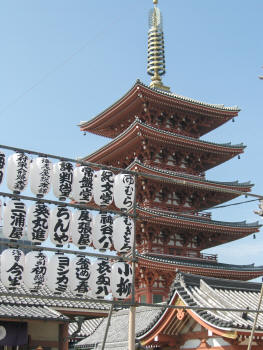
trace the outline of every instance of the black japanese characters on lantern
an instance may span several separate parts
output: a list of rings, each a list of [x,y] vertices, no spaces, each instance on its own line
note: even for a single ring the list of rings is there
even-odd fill
[[[42,252],[39,252],[33,251],[26,254],[25,259],[24,282],[26,286],[30,291],[34,291],[35,292],[40,290],[44,286],[46,279],[47,268],[48,260],[47,256]]]
[[[31,206],[28,210],[27,215],[27,235],[29,240],[34,244],[40,244],[45,241],[48,237],[49,224],[50,220],[50,212],[49,208],[46,204],[42,203],[35,203],[37,204]]]
[[[50,213],[50,226],[49,233],[51,242],[57,246],[57,247],[61,247],[69,242],[70,236],[70,226],[72,215],[71,211],[65,206],[58,206],[54,208],[53,208]]]
[[[16,153],[10,156],[9,155],[7,166],[7,185],[9,189],[15,193],[19,193],[24,190],[27,185],[28,181],[29,171],[29,166],[30,162],[28,156],[23,153]]]
[[[0,185],[2,182],[4,174],[5,162],[5,154],[1,152],[0,153]]]
[[[69,267],[70,261],[69,257],[65,256],[64,255],[59,253],[60,254],[53,255],[50,260],[48,264],[47,277],[47,283],[46,281],[47,286],[50,290],[56,294],[60,294],[66,291],[68,287],[69,277]]]
[[[3,285],[9,289],[15,289],[20,286],[23,280],[23,276],[25,264],[25,259],[24,254],[21,250],[17,249],[7,249],[2,252],[0,260],[0,274]]]
[[[128,263],[124,262],[117,262],[112,265],[111,280],[111,289],[113,297],[119,299],[126,299],[131,294],[132,280],[132,269],[130,265]]]
[[[62,161],[57,163],[53,165],[53,174],[52,178],[53,190],[55,196],[60,200],[64,200],[69,197],[70,194],[72,190],[73,176],[73,166],[71,163]]]
[[[52,164],[48,158],[42,157],[37,157],[31,162],[30,167],[30,172],[29,176],[31,192],[37,196],[39,198],[41,198],[49,192],[51,183],[52,169]]]
[[[95,298],[103,298],[108,295],[109,295],[110,291],[110,278],[111,268],[109,262],[105,259],[98,259],[98,260],[92,263],[91,268],[90,280],[89,282],[92,296]]]
[[[91,213],[86,209],[81,209],[74,212],[73,212],[71,224],[71,233],[72,243],[76,246],[81,249],[85,248],[91,244],[92,226],[93,218]]]
[[[9,201],[8,201],[5,207],[4,206],[3,221],[3,235],[7,238],[11,240],[18,240],[22,238],[24,234],[25,230],[26,218],[26,207],[24,203],[17,199],[13,199]]]
[[[74,169],[73,181],[71,197],[77,202],[90,202],[92,198],[93,194],[93,180],[94,170],[86,166],[79,166]]]
[[[93,217],[93,219],[92,242],[95,249],[103,250],[110,249],[112,246],[113,221],[113,217],[109,214],[105,212],[100,213]]]
[[[114,179],[114,175],[111,171],[107,170],[99,170],[94,173],[94,189],[93,193],[94,197],[94,201],[97,205],[102,206],[109,206],[113,201],[113,191]]]
[[[114,184],[114,192],[113,190],[114,198],[114,202],[117,208],[121,209],[122,210],[127,210],[131,208],[132,208],[134,202],[135,184],[135,180],[133,176],[129,174],[117,174],[119,175],[115,175]]]
[[[119,253],[126,253],[132,250],[134,239],[134,223],[133,219],[127,216],[120,216],[113,219],[113,233],[112,237],[113,243],[115,250]]]
[[[72,293],[77,296],[81,296],[87,293],[89,289],[90,267],[91,263],[89,259],[87,257],[83,256],[76,256],[75,258],[70,261],[69,287]]]

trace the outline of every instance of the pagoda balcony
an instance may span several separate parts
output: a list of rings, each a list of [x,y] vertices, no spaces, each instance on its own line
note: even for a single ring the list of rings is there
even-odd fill
[[[184,259],[189,260],[187,259],[196,260],[209,261],[218,262],[218,255],[216,254],[201,253],[193,251],[184,252],[183,255],[178,254],[167,254],[160,251],[159,252],[155,250],[155,251],[145,248],[139,253],[143,255],[144,254],[153,256],[157,256],[161,257],[162,256],[169,259],[177,258]]]
[[[181,212],[174,212],[174,208],[173,206],[167,206],[167,211],[172,212],[177,215],[192,218],[199,218],[204,219],[211,220],[212,216],[212,213],[210,212],[191,212],[187,213]]]

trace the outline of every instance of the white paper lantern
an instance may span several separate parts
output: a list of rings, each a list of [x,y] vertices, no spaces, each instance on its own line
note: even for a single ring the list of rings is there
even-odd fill
[[[48,237],[49,224],[50,220],[50,212],[49,208],[46,204],[42,203],[36,203],[29,208],[27,214],[27,234],[28,240],[32,242],[34,244],[40,244],[45,241]]]
[[[73,166],[71,163],[62,161],[57,163],[53,164],[53,169],[52,182],[54,195],[60,200],[65,200],[70,194],[72,190],[73,174]]]
[[[70,261],[69,285],[70,290],[73,294],[77,296],[81,296],[87,293],[89,289],[90,268],[91,264],[90,260],[87,257],[79,255]]]
[[[0,272],[1,280],[4,286],[10,289],[14,289],[20,286],[23,281],[23,277],[25,265],[25,259],[24,254],[21,250],[17,249],[7,249],[2,252],[0,260]]]
[[[0,153],[0,185],[2,182],[4,174],[5,162],[5,154],[1,152]]]
[[[103,250],[110,249],[112,246],[113,221],[113,217],[109,214],[105,212],[106,213],[100,213],[95,216],[94,216],[93,220],[92,235],[92,242],[95,249]]]
[[[130,265],[128,263],[124,262],[117,262],[112,265],[111,280],[111,289],[113,297],[119,299],[125,299],[130,296],[131,292],[132,282],[132,269]]]
[[[62,254],[56,254],[51,257],[49,262],[48,265],[46,283],[47,286],[50,290],[51,291],[56,294],[60,294],[66,291],[68,287],[69,277],[69,267],[70,261],[69,257],[65,256]]]
[[[49,234],[51,242],[57,246],[57,247],[61,247],[69,242],[70,236],[70,226],[72,215],[71,211],[66,207],[64,206],[57,206],[50,211],[50,223]]]
[[[122,210],[128,210],[132,207],[134,202],[135,184],[135,179],[132,175],[128,174],[117,174],[119,175],[115,175],[114,184],[114,188],[113,192],[114,196],[114,202],[117,208],[121,209]]]
[[[37,196],[39,198],[41,198],[49,192],[50,190],[52,171],[52,164],[48,158],[42,157],[37,157],[31,162],[30,167],[30,172],[29,176],[31,192]]]
[[[120,216],[113,219],[113,233],[112,237],[113,245],[115,249],[118,253],[126,253],[130,251],[132,249],[134,240],[134,223],[133,219],[127,216]]]
[[[90,271],[90,278],[89,282],[91,293],[91,295],[95,298],[103,298],[110,294],[110,280],[111,268],[109,262],[105,259],[98,259],[98,260],[92,263]]]
[[[28,181],[29,173],[30,162],[28,156],[22,153],[16,153],[10,156],[9,155],[7,166],[7,185],[10,190],[16,193],[19,193],[24,190],[27,185]]]
[[[93,180],[94,170],[90,168],[87,166],[79,166],[74,169],[73,180],[72,191],[71,196],[75,201],[80,202],[90,202],[92,198],[93,188]]]
[[[47,255],[42,252],[32,251],[25,255],[25,258],[24,282],[27,288],[31,291],[37,291],[43,287],[45,283],[47,270],[48,260]]]
[[[21,201],[17,199],[13,199],[9,201],[8,201],[5,207],[4,206],[3,219],[3,235],[7,238],[13,240],[17,240],[21,239],[24,235],[25,231],[26,217],[26,208],[25,204]]]
[[[92,228],[92,224],[93,218],[91,213],[86,209],[81,209],[73,212],[72,217],[71,226],[71,230],[70,228],[71,233],[72,243],[76,246],[81,249],[83,249],[90,245],[91,243]]]
[[[93,189],[94,201],[97,205],[102,206],[109,206],[113,201],[113,191],[114,179],[114,175],[112,171],[106,170],[99,170],[94,173]]]

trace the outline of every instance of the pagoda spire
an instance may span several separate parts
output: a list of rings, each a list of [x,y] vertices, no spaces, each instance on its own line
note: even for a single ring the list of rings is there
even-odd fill
[[[150,87],[159,89],[167,91],[170,91],[170,88],[163,85],[161,78],[161,76],[165,74],[165,61],[164,38],[162,24],[162,15],[160,10],[157,6],[159,0],[153,0],[154,8],[150,10],[149,17],[148,45],[148,60],[147,73],[152,76],[151,80]]]

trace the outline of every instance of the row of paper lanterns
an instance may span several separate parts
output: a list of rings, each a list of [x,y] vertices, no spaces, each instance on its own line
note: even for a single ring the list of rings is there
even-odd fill
[[[128,253],[132,248],[134,240],[134,222],[132,218],[124,214],[113,216],[106,212],[100,212],[93,216],[87,209],[77,209],[73,212],[66,206],[55,206],[50,210],[49,206],[44,203],[37,202],[29,207],[28,211],[24,202],[18,199],[11,199],[5,205],[3,211],[3,226],[2,231],[4,237],[14,241],[19,240],[23,238],[27,229],[27,239],[34,244],[40,244],[46,241],[49,236],[52,243],[58,247],[62,247],[70,242],[82,250],[88,246],[92,246],[96,249],[103,250],[114,248],[119,253]]]
[[[25,255],[20,249],[7,249],[2,252],[0,259],[0,275],[1,281],[6,288],[13,290],[21,286],[22,282],[32,292],[36,292],[47,286],[52,293],[59,294],[70,290],[75,296],[85,296],[87,293],[94,298],[103,298],[112,293],[113,298],[122,299],[126,299],[131,294],[132,278],[132,267],[126,262],[116,262],[111,264],[107,259],[99,259],[93,262],[85,256],[78,255],[72,259],[60,253],[55,254],[49,260],[45,253],[38,251],[31,251]]]
[[[14,153],[8,157],[6,175],[8,189],[15,193],[19,193],[24,190],[29,182],[31,191],[34,195],[41,198],[49,192],[52,184],[54,196],[60,200],[65,200],[68,198],[77,202],[89,203],[93,199],[98,206],[108,206],[114,202],[115,206],[122,210],[128,210],[133,207],[135,184],[135,180],[133,176],[129,174],[121,174],[115,175],[111,170],[103,170],[95,171],[87,166],[78,166],[74,168],[71,162],[64,161],[60,161],[54,164],[47,158],[43,157],[38,157],[31,160],[25,153]],[[0,151],[0,184],[3,178],[5,165],[5,154]]]

